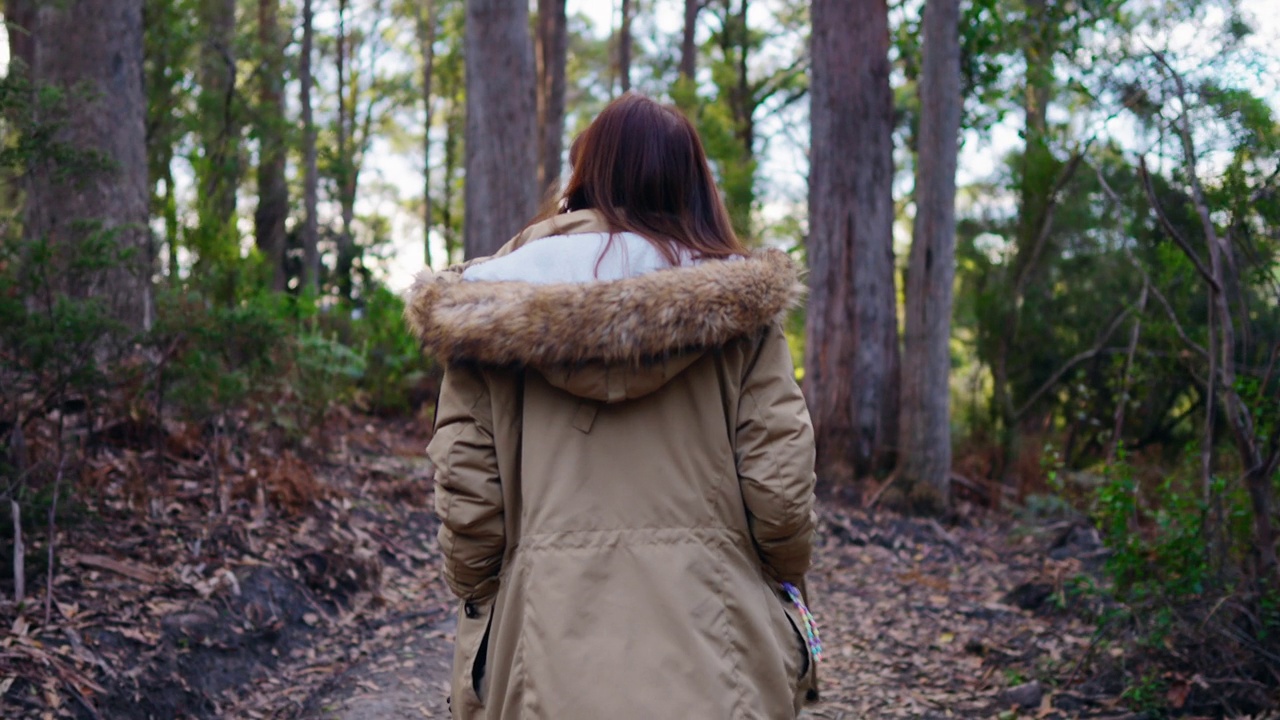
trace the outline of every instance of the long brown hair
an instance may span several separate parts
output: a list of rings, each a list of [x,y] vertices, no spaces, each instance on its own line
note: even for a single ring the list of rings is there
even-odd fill
[[[748,252],[732,229],[728,213],[719,194],[696,129],[681,112],[639,94],[627,93],[610,103],[574,141],[570,150],[571,178],[552,213],[591,209],[601,214],[613,232],[633,232],[646,238],[673,264],[678,264],[682,248],[697,258],[723,258]]]

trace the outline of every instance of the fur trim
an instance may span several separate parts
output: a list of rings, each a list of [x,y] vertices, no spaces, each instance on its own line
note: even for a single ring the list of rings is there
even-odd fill
[[[714,347],[773,323],[799,302],[804,290],[792,260],[782,251],[765,249],[742,261],[709,261],[697,265],[657,271],[630,278],[606,282],[538,285],[522,282],[462,282],[459,272],[421,273],[410,290],[405,312],[407,323],[429,353],[448,361],[472,361],[490,365],[570,365],[590,362],[637,363],[694,349]]]

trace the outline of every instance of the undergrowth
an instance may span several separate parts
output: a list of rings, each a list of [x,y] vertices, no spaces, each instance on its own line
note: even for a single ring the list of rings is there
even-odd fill
[[[1108,681],[1132,708],[1159,717],[1210,713],[1234,716],[1268,711],[1280,705],[1280,594],[1250,570],[1256,567],[1256,551],[1251,546],[1249,498],[1241,486],[1218,474],[1203,482],[1197,454],[1170,471],[1134,465],[1121,449],[1114,461],[1098,469],[1099,484],[1078,496],[1080,508],[1097,527],[1109,551],[1103,566],[1103,583],[1080,582],[1074,588],[1082,594],[1074,606],[1091,614],[1099,629],[1095,643],[1124,648],[1120,654],[1095,653],[1092,674]],[[1050,485],[1062,494],[1071,495],[1054,470],[1049,471]]]

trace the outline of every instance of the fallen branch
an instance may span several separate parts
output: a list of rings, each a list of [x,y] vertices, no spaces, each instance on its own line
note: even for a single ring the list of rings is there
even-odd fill
[[[94,720],[103,720],[103,716],[99,712],[80,691],[76,688],[75,683],[62,672],[58,672],[59,677],[64,687],[72,696],[76,701],[89,715]],[[100,687],[95,685],[93,690],[105,693],[105,690]]]
[[[1015,489],[996,482],[989,482],[985,484],[980,484],[963,475],[953,471],[948,478],[953,485],[958,485],[967,489],[982,497],[990,505],[997,501],[995,495],[999,495],[998,501],[1012,500],[1016,498],[1017,491]]]
[[[21,604],[25,597],[25,549],[23,541],[21,522],[21,512],[20,507],[16,499],[10,499],[13,528],[13,556],[14,596],[15,604]]]
[[[67,560],[79,565],[91,567],[108,571],[131,578],[146,584],[154,584],[159,582],[163,576],[161,570],[140,564],[117,560],[108,556],[92,554],[71,555]]]
[[[878,502],[883,493],[887,490],[889,486],[893,484],[897,478],[899,473],[895,469],[884,482],[872,495],[864,505],[864,510],[868,510],[874,507]]]
[[[65,450],[60,448],[61,457],[55,477],[53,495],[48,514],[47,539],[47,557],[46,590],[44,624],[49,626],[52,616],[53,590],[55,567],[56,526],[55,521],[65,463]]]

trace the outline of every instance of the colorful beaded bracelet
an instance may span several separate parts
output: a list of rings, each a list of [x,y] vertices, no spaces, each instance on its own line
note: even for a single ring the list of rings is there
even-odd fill
[[[806,639],[811,655],[815,661],[821,661],[823,654],[823,649],[816,621],[806,605],[799,590],[793,584],[784,582],[781,586],[792,602],[800,612],[804,622]]]

